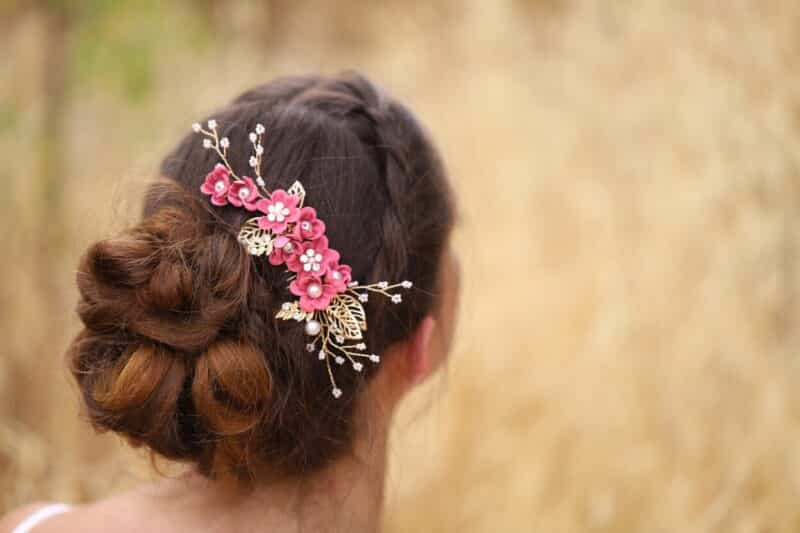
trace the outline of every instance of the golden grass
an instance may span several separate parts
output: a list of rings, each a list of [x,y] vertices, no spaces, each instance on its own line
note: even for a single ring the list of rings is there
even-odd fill
[[[190,46],[167,48],[158,57],[154,91],[145,101],[132,105],[97,86],[71,96],[67,117],[67,249],[55,257],[36,247],[36,233],[47,222],[47,208],[32,201],[42,98],[34,89],[41,79],[41,23],[29,15],[1,38],[11,62],[0,66],[0,96],[11,97],[24,111],[10,132],[0,133],[6,206],[2,212],[0,412],[0,510],[34,499],[87,500],[130,485],[146,474],[113,437],[95,437],[77,417],[78,402],[60,357],[74,331],[72,269],[86,244],[118,228],[166,149],[192,120],[248,86],[280,74],[357,67],[382,82],[416,109],[440,143],[457,186],[463,215],[456,242],[466,271],[459,341],[445,379],[426,388],[406,405],[394,435],[385,522],[387,531],[575,531],[786,532],[800,529],[800,394],[798,386],[800,197],[800,4],[791,0],[710,2],[508,2],[386,3],[354,18],[338,13],[339,34],[325,29],[332,15],[313,2],[286,19],[282,45],[270,50],[239,36],[193,56]],[[234,15],[234,34],[257,31],[244,2]],[[34,275],[44,262],[56,266],[57,278],[45,284]]]

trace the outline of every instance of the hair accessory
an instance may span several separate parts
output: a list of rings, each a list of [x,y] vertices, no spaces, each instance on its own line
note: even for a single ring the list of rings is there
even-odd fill
[[[370,293],[381,294],[396,304],[402,303],[402,295],[391,291],[399,288],[408,289],[412,287],[411,280],[391,284],[385,281],[363,285],[351,279],[351,267],[340,262],[340,254],[328,245],[324,222],[317,218],[315,208],[304,206],[305,190],[298,180],[287,191],[280,189],[268,191],[261,175],[261,163],[264,150],[262,143],[265,127],[259,123],[249,135],[254,154],[248,161],[256,179],[235,174],[227,158],[230,139],[218,136],[217,123],[213,118],[207,122],[207,129],[198,123],[192,125],[193,131],[203,135],[203,146],[216,152],[221,160],[206,177],[200,189],[215,206],[233,205],[259,214],[247,220],[241,229],[238,238],[249,254],[257,256],[267,255],[271,266],[285,265],[290,273],[289,289],[298,299],[283,303],[275,318],[305,322],[304,331],[311,339],[306,345],[307,352],[315,353],[326,365],[334,398],[343,395],[334,378],[332,362],[342,366],[347,362],[358,372],[363,370],[362,360],[378,363],[381,357],[366,352],[368,346],[362,341],[367,325],[363,304],[368,301]]]

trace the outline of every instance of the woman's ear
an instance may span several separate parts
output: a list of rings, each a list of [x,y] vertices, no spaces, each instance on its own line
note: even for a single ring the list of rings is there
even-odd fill
[[[405,356],[406,381],[410,387],[423,381],[433,373],[436,369],[433,363],[432,350],[432,340],[436,325],[436,321],[432,316],[428,315],[421,322],[408,341]]]

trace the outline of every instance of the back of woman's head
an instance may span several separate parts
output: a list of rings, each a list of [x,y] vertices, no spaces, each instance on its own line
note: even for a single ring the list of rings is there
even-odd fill
[[[69,348],[69,361],[94,427],[123,434],[133,445],[144,445],[167,458],[195,463],[206,476],[257,479],[266,472],[285,475],[313,472],[347,451],[352,443],[356,400],[381,366],[368,366],[363,373],[341,372],[336,377],[345,395],[333,400],[324,365],[307,352],[302,323],[274,319],[281,304],[291,299],[284,270],[248,253],[236,238],[248,215],[242,208],[210,206],[200,192],[201,183],[216,162],[213,151],[204,149],[191,133],[163,161],[160,180],[148,192],[141,222],[118,236],[93,244],[83,256],[77,277],[81,298],[77,310],[85,327]],[[358,74],[332,78],[304,77],[280,79],[250,90],[213,115],[232,146],[249,146],[248,135],[258,123],[265,126],[262,174],[268,189],[288,188],[293,181],[302,180],[308,199],[327,226],[326,235],[360,281],[413,279],[414,287],[399,306],[390,306],[376,298],[365,305],[370,324],[364,340],[377,353],[406,338],[435,307],[441,258],[452,226],[453,211],[448,183],[436,152],[410,112]],[[243,149],[228,153],[232,168],[248,171],[248,151]]]

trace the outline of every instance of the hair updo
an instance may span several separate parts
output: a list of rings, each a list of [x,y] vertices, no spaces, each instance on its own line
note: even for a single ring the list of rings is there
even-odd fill
[[[286,475],[308,473],[325,465],[348,450],[354,433],[354,406],[360,390],[380,366],[367,366],[364,373],[338,372],[337,379],[345,393],[338,401],[331,398],[327,373],[315,356],[305,351],[306,338],[301,323],[273,319],[282,302],[292,300],[283,268],[271,266],[265,258],[249,256],[236,238],[248,214],[239,208],[211,206],[198,189],[216,162],[214,151],[203,149],[198,137],[189,133],[163,162],[159,179],[148,192],[141,222],[116,237],[94,243],[82,258],[77,276],[80,299],[77,310],[84,326],[69,349],[68,358],[94,428],[118,432],[135,446],[143,445],[166,458],[194,463],[205,476],[255,480],[265,472]],[[246,92],[212,116],[220,123],[220,135],[230,138],[229,162],[235,170],[248,171],[248,133],[260,122],[266,127],[262,173],[268,189],[286,188],[295,180],[301,180],[307,192],[307,201],[327,224],[327,235],[358,280],[409,279],[415,283],[400,306],[390,306],[379,298],[366,304],[369,326],[365,341],[377,354],[406,337],[435,306],[441,257],[453,223],[452,194],[436,151],[411,113],[359,74],[334,77],[299,77],[279,79]]]

